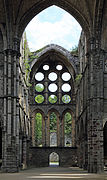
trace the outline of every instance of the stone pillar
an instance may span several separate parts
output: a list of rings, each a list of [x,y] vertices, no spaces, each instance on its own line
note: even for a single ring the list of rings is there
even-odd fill
[[[48,113],[48,116],[45,116],[45,146],[48,146],[49,148],[50,144],[50,117]]]
[[[45,120],[46,120],[44,116],[42,116],[42,146],[45,146],[46,144],[46,135],[45,132],[46,134],[45,129]]]
[[[3,135],[3,157],[2,170],[5,172],[14,172],[18,171],[19,165],[19,100],[18,96],[19,92],[18,93],[19,85],[19,52],[15,50],[11,49],[8,49],[4,51],[4,111],[3,130],[4,128]]]
[[[21,169],[22,165],[22,134],[20,134],[19,145],[19,166]]]
[[[88,171],[92,173],[92,172],[97,173],[95,172],[99,173],[102,172],[104,168],[103,163],[103,119],[103,95],[103,59],[104,61],[103,51],[95,48],[95,44],[94,39],[91,39],[90,42],[91,50],[89,54],[88,61],[89,61],[89,65],[88,80],[89,78],[88,87],[89,90],[88,95],[88,123],[87,121],[88,125]]]
[[[60,146],[63,147],[64,147],[65,138],[64,135],[64,117],[60,116],[59,118],[60,122]]]
[[[58,147],[61,146],[60,138],[61,134],[60,135],[61,130],[60,132],[61,126],[61,120],[59,116],[57,114],[57,145]]]
[[[32,132],[31,131],[32,134],[32,146],[35,146],[35,116],[33,116],[32,119],[32,128],[31,126]]]
[[[76,145],[76,141],[75,128],[75,117],[73,113],[72,115],[72,147],[75,147]]]
[[[45,90],[44,92],[45,98],[45,104],[48,104],[48,79],[47,74],[46,72],[45,76],[46,74],[44,84],[45,88],[44,86]]]
[[[27,167],[27,137],[24,136],[23,138],[22,145],[22,159],[23,157],[22,164],[22,169],[26,169]]]
[[[58,102],[60,105],[62,101],[61,97],[62,99],[62,89],[61,88],[62,84],[62,80],[60,76],[59,75],[59,80],[58,78],[59,83],[58,86],[59,84],[58,93]]]

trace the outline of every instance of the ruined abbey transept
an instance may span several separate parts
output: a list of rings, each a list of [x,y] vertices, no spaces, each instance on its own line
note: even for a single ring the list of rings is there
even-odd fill
[[[58,161],[58,165],[62,167],[77,166],[91,173],[101,173],[107,165],[107,0],[29,0],[0,0],[0,168],[2,172],[17,172],[23,169],[34,167],[48,167],[51,161]],[[52,5],[59,7],[70,13],[78,22],[81,25],[82,29],[77,49],[73,51],[69,51],[62,47],[56,44],[50,44],[34,52],[29,51],[25,29],[28,24],[36,15]]]

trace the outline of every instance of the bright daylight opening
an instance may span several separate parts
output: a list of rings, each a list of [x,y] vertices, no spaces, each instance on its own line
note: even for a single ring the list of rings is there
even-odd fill
[[[64,10],[56,6],[52,6],[44,10],[32,19],[32,21],[30,22],[25,30],[27,35],[28,44],[31,51],[34,51],[43,47],[49,44],[53,44],[53,43],[61,46],[68,50],[73,50],[71,49],[78,46],[79,37],[80,39],[81,28],[77,21],[67,12]],[[58,65],[58,68],[61,68],[61,66],[59,67]]]
[[[53,152],[52,152],[49,157],[49,166],[54,167],[60,166],[59,165],[59,155],[57,153]]]
[[[68,13],[64,10],[60,8],[55,6],[51,6],[40,13],[30,22],[25,30],[28,44],[30,51],[30,58],[28,63],[33,61],[35,59],[40,59],[40,63],[38,67],[34,71],[34,79],[32,79],[31,84],[33,84],[31,90],[34,86],[34,90],[32,94],[32,98],[34,95],[34,99],[35,105],[38,105],[38,107],[42,107],[43,105],[47,104],[52,106],[59,105],[59,104],[64,106],[72,103],[72,76],[63,61],[63,57],[52,56],[52,53],[47,56],[43,63],[38,55],[44,50],[46,45],[55,44],[61,46],[63,52],[63,48],[64,48],[71,52],[74,49],[78,47],[78,43],[81,31],[81,28],[77,21]],[[45,147],[43,146],[57,147],[61,144],[62,147],[72,147],[72,118],[70,113],[68,111],[65,115],[62,124],[59,126],[58,124],[60,120],[60,116],[54,113],[56,112],[52,112],[49,116],[46,117],[39,112],[37,112],[34,119],[35,119],[33,127],[33,147]],[[49,166],[59,166],[59,156],[56,152],[52,152],[49,156]],[[64,132],[60,135],[63,137],[63,141],[59,138],[60,130]]]

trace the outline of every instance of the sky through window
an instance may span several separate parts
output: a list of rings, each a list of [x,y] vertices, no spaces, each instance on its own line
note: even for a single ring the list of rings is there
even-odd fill
[[[67,49],[67,50],[71,50],[74,47],[78,45],[78,43],[81,31],[81,27],[75,19],[68,13],[64,10],[56,6],[52,6],[44,10],[32,19],[32,20],[28,25],[25,30],[27,35],[27,38],[30,50],[33,51],[34,51],[43,47],[49,44],[56,44],[61,46]]]

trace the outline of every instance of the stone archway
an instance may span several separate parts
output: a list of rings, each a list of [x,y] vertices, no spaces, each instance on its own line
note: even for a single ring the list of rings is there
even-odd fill
[[[106,29],[106,18],[106,14],[104,10],[106,10],[107,5],[106,1],[101,0],[95,1],[72,0],[65,1],[67,0],[57,0],[49,1],[45,0],[33,1],[29,2],[29,0],[23,1],[17,1],[17,2],[9,0],[3,1],[0,0],[1,7],[0,18],[0,22],[2,23],[5,30],[7,39],[5,39],[4,44],[6,41],[7,47],[3,50],[1,47],[0,51],[3,56],[4,74],[3,78],[4,80],[4,85],[5,86],[1,85],[4,89],[1,95],[1,99],[3,99],[4,104],[2,114],[4,114],[3,121],[4,139],[8,140],[4,142],[3,149],[4,149],[3,153],[3,164],[2,168],[6,171],[18,171],[19,167],[19,163],[18,161],[19,157],[19,153],[18,149],[19,145],[19,132],[18,128],[19,120],[19,96],[18,92],[19,82],[19,76],[18,72],[19,64],[18,65],[20,53],[19,55],[20,40],[23,32],[26,26],[31,19],[37,14],[44,9],[54,4],[64,9],[74,16],[78,21],[82,27],[85,32],[86,38],[87,43],[86,44],[88,63],[85,68],[83,74],[84,75],[81,81],[85,82],[84,78],[86,74],[86,76],[88,87],[87,86],[88,91],[86,95],[86,106],[88,103],[88,106],[84,107],[85,102],[81,101],[82,106],[83,104],[83,109],[78,107],[77,113],[76,120],[79,121],[79,117],[83,115],[86,111],[88,122],[87,128],[89,141],[88,144],[88,172],[99,172],[103,171],[103,144],[102,140],[103,134],[102,118],[104,113],[106,114],[106,96],[102,93],[106,91],[106,82],[104,81],[105,75],[103,77],[104,61],[105,59],[106,61],[105,52],[101,50],[101,36],[103,33],[103,40],[106,33],[101,28]],[[3,42],[1,39],[1,46],[3,46]],[[104,12],[104,19],[102,23],[103,14]],[[106,46],[102,46],[106,51]],[[9,164],[12,160],[12,166]],[[82,89],[83,85],[81,85],[80,90]],[[99,151],[95,150],[99,147]],[[105,86],[103,88],[103,81]],[[103,104],[104,106],[104,112],[103,110]]]
[[[55,152],[52,152],[49,156],[49,166],[54,167],[58,167],[60,164],[60,159],[59,155]]]

